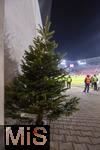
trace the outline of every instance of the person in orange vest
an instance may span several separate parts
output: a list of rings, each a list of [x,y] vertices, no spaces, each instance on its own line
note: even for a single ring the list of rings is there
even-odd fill
[[[85,87],[84,92],[90,93],[89,92],[89,91],[91,80],[90,75],[87,75],[84,82],[85,82]]]

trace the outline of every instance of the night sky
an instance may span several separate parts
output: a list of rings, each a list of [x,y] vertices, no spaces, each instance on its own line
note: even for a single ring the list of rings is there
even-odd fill
[[[51,13],[51,17],[52,27],[55,31],[55,35],[54,37],[57,42],[58,42],[59,46],[56,50],[62,53],[66,53],[67,51],[67,55],[66,58],[70,60],[74,60],[88,58],[93,57],[100,56],[100,0],[53,0],[52,8]]]

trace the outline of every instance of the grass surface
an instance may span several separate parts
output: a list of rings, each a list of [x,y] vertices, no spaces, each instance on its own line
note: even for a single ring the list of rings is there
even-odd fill
[[[85,76],[72,76],[72,85],[78,85],[76,86],[84,85],[84,82]]]

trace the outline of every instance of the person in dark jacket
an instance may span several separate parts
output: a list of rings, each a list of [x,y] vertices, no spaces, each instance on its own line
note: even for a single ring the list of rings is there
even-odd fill
[[[91,86],[93,89],[94,86],[93,75],[91,78]]]

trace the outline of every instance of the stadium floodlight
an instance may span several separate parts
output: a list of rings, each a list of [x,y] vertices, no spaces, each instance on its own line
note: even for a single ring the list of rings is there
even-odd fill
[[[66,65],[63,67],[67,68],[69,66]]]
[[[74,64],[70,64],[70,68],[74,68]]]
[[[60,63],[60,67],[63,68],[67,68],[67,64],[65,59],[62,59]]]
[[[66,65],[66,60],[64,59],[62,59],[60,64],[62,65]]]
[[[79,60],[77,61],[78,65],[86,65],[86,61]]]

